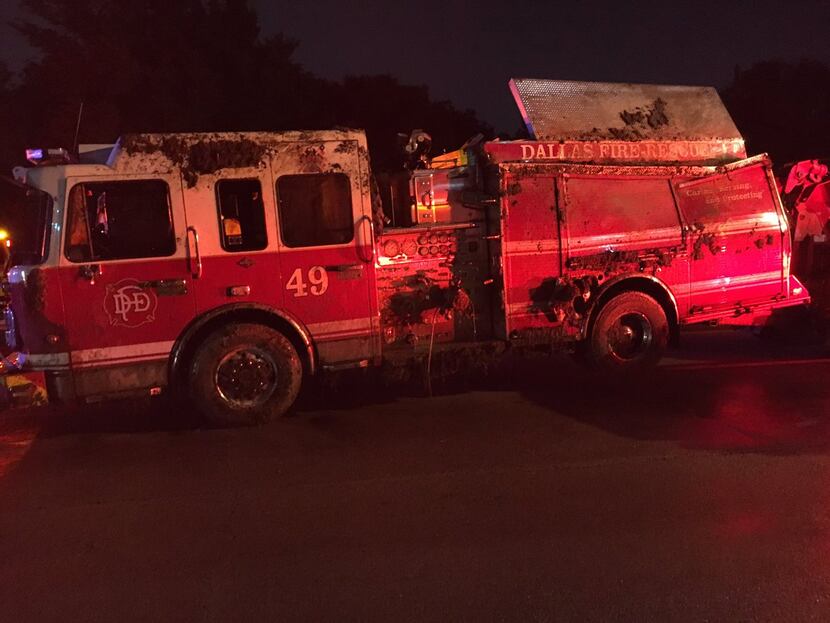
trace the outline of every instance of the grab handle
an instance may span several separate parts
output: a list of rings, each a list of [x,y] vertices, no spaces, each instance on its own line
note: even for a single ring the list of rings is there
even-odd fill
[[[199,237],[196,228],[192,226],[187,226],[188,254],[188,259],[191,276],[195,279],[202,277],[202,261],[199,248]],[[195,265],[195,271],[191,262],[190,249],[190,241],[191,233],[194,241]]]
[[[374,259],[374,235],[372,218],[366,215],[362,215],[358,220],[358,227],[359,237],[357,241],[358,257],[365,263],[371,263]],[[364,256],[361,251],[365,238],[367,238],[368,246],[370,251],[368,256]],[[365,231],[367,223],[369,234],[364,238],[363,232]]]

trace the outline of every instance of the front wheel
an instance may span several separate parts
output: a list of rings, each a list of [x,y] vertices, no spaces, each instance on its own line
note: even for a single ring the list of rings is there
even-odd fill
[[[599,311],[588,339],[588,348],[592,365],[599,370],[614,373],[624,373],[648,370],[656,365],[667,347],[669,335],[669,326],[664,308],[653,298],[641,292],[630,291],[619,294],[606,303]]]
[[[302,382],[302,363],[296,350],[288,338],[278,331],[267,326],[255,324],[231,324],[210,335],[199,347],[190,366],[189,381],[190,396],[201,412],[211,422],[222,425],[251,425],[260,424],[285,414],[296,400]]]

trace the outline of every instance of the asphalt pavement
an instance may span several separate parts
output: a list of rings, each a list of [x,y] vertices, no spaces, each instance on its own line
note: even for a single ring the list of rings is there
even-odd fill
[[[760,340],[743,332],[692,332],[653,374],[631,386],[609,385],[566,361],[526,360],[466,386],[434,384],[432,398],[411,387],[382,388],[370,377],[308,394],[293,416],[259,429],[204,429],[191,414],[146,401],[103,404],[70,414],[50,408],[0,415],[0,621],[830,621],[830,352],[815,342]]]

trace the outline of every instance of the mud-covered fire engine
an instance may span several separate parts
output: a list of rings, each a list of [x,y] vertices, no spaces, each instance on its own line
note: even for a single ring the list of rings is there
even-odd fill
[[[38,166],[17,169],[3,190],[0,214],[13,237],[6,338],[13,353],[2,365],[44,371],[50,399],[73,400],[176,388],[210,418],[223,423],[256,423],[287,412],[305,379],[320,371],[375,366],[453,369],[476,364],[486,354],[525,348],[578,350],[597,369],[613,372],[642,371],[655,363],[682,326],[694,323],[760,324],[777,308],[805,304],[809,293],[790,272],[791,237],[767,156],[746,157],[743,140],[713,88],[515,79],[509,83],[532,139],[512,141],[472,141],[458,151],[430,159],[424,152],[429,137],[415,133],[409,147],[416,165],[380,185],[374,182],[363,131],[341,130],[307,132],[129,135],[112,145],[82,146],[74,156],[47,150],[29,154]]]

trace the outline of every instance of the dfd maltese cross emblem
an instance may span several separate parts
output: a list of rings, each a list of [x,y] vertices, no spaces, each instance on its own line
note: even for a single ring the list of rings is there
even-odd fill
[[[157,297],[153,290],[142,288],[138,280],[127,278],[107,286],[104,302],[104,307],[110,322],[111,326],[122,326],[132,328],[154,321],[157,304]]]

